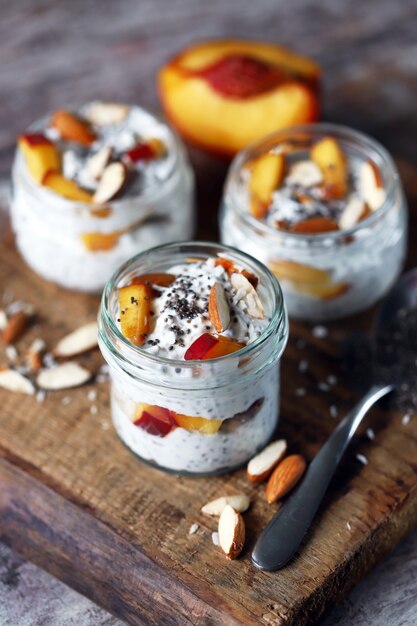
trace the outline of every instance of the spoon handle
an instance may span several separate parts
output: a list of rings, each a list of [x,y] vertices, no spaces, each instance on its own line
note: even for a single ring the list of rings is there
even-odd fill
[[[263,531],[257,541],[252,554],[252,560],[255,566],[263,570],[271,571],[281,568],[291,559],[301,542],[312,521],[334,473],[347,446],[365,414],[374,403],[393,389],[393,385],[373,385],[364,397],[347,416],[343,419],[312,461],[301,484]]]

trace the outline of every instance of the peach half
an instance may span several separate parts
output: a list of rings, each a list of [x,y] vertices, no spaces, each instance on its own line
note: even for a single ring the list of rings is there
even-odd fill
[[[168,118],[185,138],[207,150],[228,157],[232,156],[251,142],[272,132],[297,124],[317,121],[319,112],[318,90],[321,73],[319,66],[311,60],[275,44],[241,40],[214,40],[196,44],[184,50],[161,68],[158,78],[158,85],[163,106]]]

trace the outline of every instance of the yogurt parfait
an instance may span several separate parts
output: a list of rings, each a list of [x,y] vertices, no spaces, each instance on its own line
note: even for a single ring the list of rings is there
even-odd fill
[[[245,463],[268,442],[276,429],[279,411],[279,361],[288,337],[287,317],[279,284],[270,271],[253,258],[221,245],[204,243],[187,243],[162,246],[139,255],[124,264],[105,287],[99,317],[99,343],[103,354],[110,367],[112,419],[116,430],[122,441],[141,459],[161,468],[182,474],[205,475],[227,472]]]
[[[98,292],[120,264],[133,255],[155,245],[193,236],[193,176],[182,144],[168,126],[138,106],[100,102],[93,102],[74,110],[60,110],[37,122],[19,137],[12,173],[13,185],[11,216],[19,251],[30,267],[43,277],[65,287],[81,291]]]
[[[309,320],[325,320],[353,314],[370,306],[388,290],[400,273],[406,252],[407,211],[404,195],[395,165],[386,150],[375,141],[351,129],[328,124],[318,124],[291,129],[270,136],[239,154],[233,163],[226,183],[221,222],[222,241],[254,255],[268,265],[281,282],[289,314],[294,317]]]

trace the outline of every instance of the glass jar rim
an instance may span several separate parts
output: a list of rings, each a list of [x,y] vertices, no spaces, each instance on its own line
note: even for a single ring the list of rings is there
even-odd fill
[[[167,132],[172,144],[169,157],[171,161],[166,176],[162,179],[153,181],[137,194],[123,198],[111,200],[102,204],[91,204],[66,198],[57,194],[40,184],[31,176],[18,146],[15,153],[14,166],[23,167],[24,181],[30,191],[35,194],[44,193],[46,198],[54,201],[54,210],[68,210],[69,207],[77,209],[94,209],[103,206],[109,206],[122,209],[128,206],[133,201],[141,200],[145,203],[156,201],[159,196],[166,193],[165,185],[174,179],[174,175],[178,172],[183,145],[176,131],[167,123],[158,116],[139,105],[123,103],[130,108],[136,109],[148,116],[163,127]],[[52,116],[53,112],[49,112],[30,124],[21,134],[31,131],[38,131],[44,127],[44,123]],[[70,105],[65,108],[70,111],[79,111],[84,107],[97,101],[92,101],[81,105]]]
[[[112,354],[123,361],[131,362],[121,351],[116,349],[108,337],[108,330],[123,346],[126,354],[143,359],[144,363],[174,368],[190,369],[195,368],[196,364],[203,368],[212,366],[217,363],[240,358],[248,357],[262,347],[274,333],[278,329],[283,328],[288,333],[287,314],[283,294],[279,282],[270,270],[254,258],[247,254],[229,246],[201,240],[189,242],[174,242],[154,247],[136,255],[127,261],[117,270],[106,284],[102,295],[99,313],[99,335]],[[267,326],[255,340],[236,352],[224,356],[206,360],[189,360],[172,359],[153,354],[142,348],[131,343],[121,332],[109,311],[110,297],[131,265],[144,258],[150,253],[180,249],[184,254],[184,259],[192,254],[198,254],[198,247],[202,247],[204,251],[213,250],[213,256],[220,251],[229,255],[233,259],[241,263],[246,261],[250,268],[267,278],[272,286],[275,299],[272,316]],[[281,356],[286,344],[286,337],[277,358]],[[202,254],[201,259],[208,257]]]
[[[255,229],[272,238],[276,237],[279,241],[288,240],[294,243],[306,241],[310,242],[335,241],[354,234],[363,229],[371,226],[385,215],[395,203],[395,197],[400,179],[396,166],[390,154],[379,142],[362,132],[347,126],[327,122],[325,123],[314,123],[294,126],[274,132],[250,144],[235,156],[230,166],[224,189],[224,199],[230,194],[231,199],[236,210],[240,216],[251,228]],[[347,141],[355,142],[361,147],[366,148],[374,154],[378,155],[383,167],[391,174],[388,181],[388,185],[385,189],[386,195],[383,204],[375,211],[352,227],[347,229],[313,234],[289,232],[277,229],[253,216],[246,207],[236,201],[235,195],[237,190],[238,178],[242,168],[263,147],[269,143],[277,143],[285,138],[289,140],[294,135],[301,133],[320,136],[330,134]]]

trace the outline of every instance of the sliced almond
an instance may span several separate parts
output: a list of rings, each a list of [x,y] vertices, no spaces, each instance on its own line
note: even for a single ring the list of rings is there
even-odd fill
[[[236,511],[241,512],[245,512],[249,508],[250,504],[250,500],[248,496],[244,494],[238,494],[230,496],[223,496],[211,501],[202,507],[201,512],[207,515],[216,516],[220,516],[227,505],[232,506]]]
[[[58,343],[52,353],[57,357],[62,358],[67,358],[84,353],[96,347],[98,333],[97,324],[95,321],[84,325],[62,338]]]
[[[24,310],[22,310],[17,312],[10,316],[4,329],[2,334],[4,343],[7,345],[15,343],[24,333],[29,323],[30,318]]]
[[[362,216],[366,210],[366,206],[365,202],[361,199],[355,196],[353,196],[349,201],[343,211],[339,219],[338,223],[339,229],[349,229],[355,226],[360,220]]]
[[[89,158],[86,164],[85,169],[87,176],[91,179],[96,180],[100,179],[105,169],[110,162],[112,155],[112,146],[103,146],[98,152]]]
[[[46,346],[43,340],[38,338],[33,341],[28,350],[26,356],[26,360],[29,367],[32,371],[36,371],[42,369],[43,356]]]
[[[121,191],[127,181],[128,171],[125,165],[120,162],[114,162],[106,167],[102,175],[98,186],[94,194],[93,199],[94,203],[104,203],[116,197]]]
[[[35,387],[30,380],[17,371],[10,369],[2,369],[0,372],[0,387],[14,392],[21,393],[28,395],[34,395],[35,391]]]
[[[306,466],[306,462],[302,456],[294,454],[287,457],[282,461],[278,465],[273,472],[268,481],[266,489],[266,499],[270,504],[280,499],[293,489],[304,473]]]
[[[219,540],[220,546],[229,559],[234,559],[238,557],[243,548],[245,540],[245,526],[244,521],[240,513],[235,510],[232,506],[226,505],[219,519],[218,530]]]
[[[286,181],[291,184],[296,184],[306,188],[321,184],[323,181],[323,175],[321,170],[316,163],[310,160],[304,160],[295,163],[291,168]]]
[[[238,302],[243,302],[249,315],[257,319],[264,319],[264,308],[260,299],[255,289],[246,277],[240,273],[233,273],[231,276],[231,281],[232,285],[236,291],[236,297]]]
[[[36,381],[38,386],[43,389],[50,390],[60,390],[79,386],[84,384],[91,378],[91,374],[88,370],[76,363],[69,362],[48,369],[42,370],[37,377]]]
[[[383,203],[386,196],[381,175],[376,165],[372,161],[368,160],[363,163],[360,170],[360,190],[365,201],[369,206],[372,211],[377,210]]]
[[[212,287],[210,291],[208,309],[211,322],[218,333],[222,333],[229,327],[230,321],[230,309],[224,289],[219,283],[215,283]]]
[[[0,310],[0,330],[2,331],[6,328],[8,321],[7,315],[5,311],[4,310]]]
[[[278,440],[271,443],[248,463],[247,470],[247,476],[250,481],[255,483],[259,483],[267,478],[275,467],[285,455],[287,448],[287,444],[285,440]]]
[[[116,103],[106,103],[98,102],[92,104],[88,109],[86,116],[90,122],[99,126],[106,126],[122,122],[126,119],[129,112],[129,106],[127,105]]]

